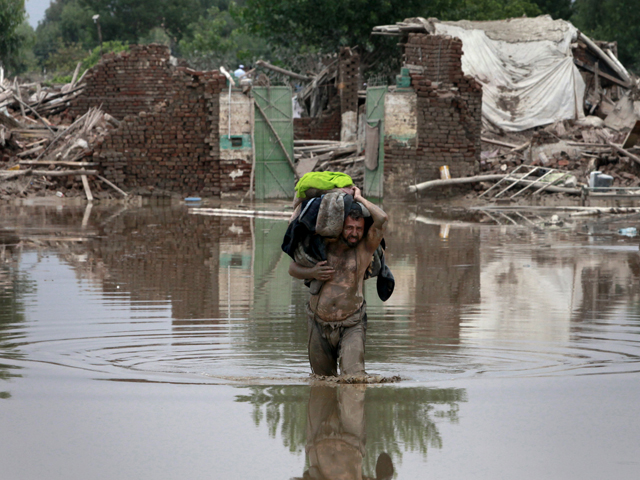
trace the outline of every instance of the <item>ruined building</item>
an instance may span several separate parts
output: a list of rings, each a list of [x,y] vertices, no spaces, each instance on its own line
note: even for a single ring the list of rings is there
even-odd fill
[[[408,35],[403,54],[404,65],[396,87],[387,93],[385,100],[384,159],[385,194],[406,191],[406,186],[440,178],[440,166],[448,166],[452,177],[472,176],[477,170],[481,152],[482,104],[482,86],[472,77],[464,75],[461,65],[463,46],[460,40],[451,36],[413,33]]]

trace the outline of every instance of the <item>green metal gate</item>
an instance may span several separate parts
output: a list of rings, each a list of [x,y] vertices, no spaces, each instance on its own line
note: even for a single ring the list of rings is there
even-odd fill
[[[375,169],[369,170],[365,165],[364,184],[364,190],[363,194],[367,197],[382,198],[383,194],[384,170],[384,109],[385,95],[387,91],[387,86],[382,86],[378,87],[368,87],[366,99],[366,119],[368,126],[379,128],[379,138],[378,161]]]
[[[254,87],[252,90],[256,104],[255,109],[254,133],[255,145],[255,195],[257,199],[284,198],[293,198],[295,180],[293,171],[287,158],[293,159],[293,133],[292,92],[289,87],[278,86],[274,87]]]

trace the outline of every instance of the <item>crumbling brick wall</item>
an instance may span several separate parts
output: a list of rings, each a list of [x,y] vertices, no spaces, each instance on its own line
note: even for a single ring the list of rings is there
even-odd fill
[[[133,45],[128,52],[107,55],[87,74],[86,87],[82,95],[75,99],[68,113],[73,117],[84,114],[89,107],[99,107],[121,121],[121,125],[94,148],[94,159],[106,177],[121,187],[139,193],[174,193],[184,195],[218,195],[222,192],[244,193],[248,190],[249,176],[247,162],[221,160],[219,127],[220,115],[219,96],[227,80],[217,72],[199,72],[171,65],[169,48],[162,45]],[[237,169],[243,169],[242,179],[237,177]]]
[[[341,117],[340,105],[338,97],[334,97],[327,110],[321,116],[313,118],[312,117],[294,118],[294,138],[297,140],[327,140],[340,141]]]
[[[476,174],[479,164],[481,148],[481,129],[482,87],[473,77],[465,76],[461,68],[462,40],[447,36],[420,34],[410,34],[404,48],[405,66],[411,70],[411,85],[417,94],[417,132],[415,142],[408,144],[385,138],[385,185],[386,191],[405,192],[408,185],[440,178],[439,168],[444,165],[448,166],[452,177],[461,177]]]
[[[133,115],[143,111],[149,111],[158,103],[173,96],[175,89],[173,78],[176,68],[170,64],[170,47],[157,44],[149,45],[132,45],[129,51],[117,54],[111,53],[105,54],[97,65],[88,72],[84,81],[86,86],[81,95],[75,99],[69,109],[68,113],[73,119],[83,114],[91,107],[99,107],[119,120],[123,119],[126,115]]]
[[[340,108],[342,115],[346,112],[356,112],[358,108],[358,97],[360,56],[347,47],[343,47],[340,52],[338,65],[339,67],[339,79],[338,88],[340,95]]]
[[[95,148],[93,157],[106,177],[120,186],[138,193],[158,191],[182,194],[219,195],[221,190],[219,132],[219,95],[226,84],[226,79],[216,71],[210,72],[194,72],[179,68],[173,74],[171,83],[174,94],[171,98],[155,106],[152,111],[145,111],[125,117],[118,128],[105,137]]]

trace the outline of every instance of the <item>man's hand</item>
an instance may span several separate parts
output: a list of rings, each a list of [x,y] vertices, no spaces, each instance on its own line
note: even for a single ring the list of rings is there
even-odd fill
[[[312,274],[315,279],[323,281],[327,281],[331,279],[335,271],[333,268],[327,265],[327,261],[322,261],[317,263],[314,267],[311,268]]]
[[[361,191],[357,186],[353,186],[354,190],[353,196],[354,200],[358,202],[362,202],[363,198]]]

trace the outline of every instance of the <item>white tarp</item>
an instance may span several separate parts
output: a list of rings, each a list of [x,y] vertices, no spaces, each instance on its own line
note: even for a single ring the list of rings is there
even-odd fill
[[[465,74],[471,75],[483,84],[483,124],[487,127],[496,126],[506,131],[519,131],[568,119],[578,119],[583,117],[583,103],[585,84],[573,60],[570,43],[577,37],[577,30],[573,25],[562,20],[553,20],[548,15],[535,18],[522,18],[489,22],[434,22],[435,33],[449,35],[461,39],[463,43],[462,67]]]

